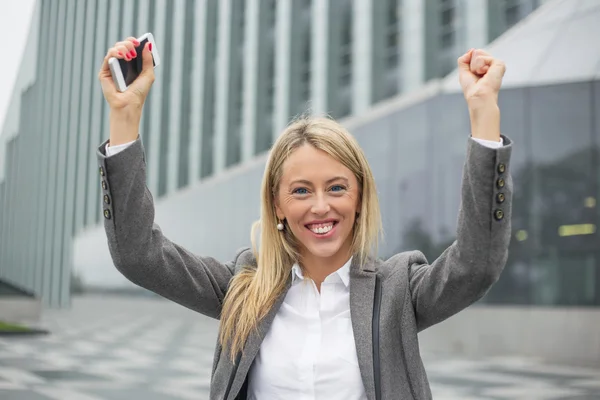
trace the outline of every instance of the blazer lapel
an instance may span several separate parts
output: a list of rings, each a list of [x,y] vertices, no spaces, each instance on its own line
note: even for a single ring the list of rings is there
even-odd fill
[[[374,299],[376,276],[374,262],[369,258],[361,269],[359,257],[354,257],[350,269],[350,308],[353,331],[361,375],[367,396],[370,400],[375,398],[375,387],[373,365],[373,348],[372,325]]]
[[[229,396],[233,393],[238,393],[242,386],[246,378],[248,372],[260,348],[261,344],[286,296],[287,293],[291,285],[291,276],[287,286],[274,304],[271,309],[258,325],[257,330],[250,334],[246,342],[242,356],[240,360],[230,392]]]

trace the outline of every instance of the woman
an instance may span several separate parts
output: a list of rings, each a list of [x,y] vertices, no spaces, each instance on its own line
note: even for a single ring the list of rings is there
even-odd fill
[[[110,139],[98,149],[104,199],[105,227],[111,255],[118,270],[134,283],[208,316],[220,319],[220,332],[215,354],[210,393],[210,399],[430,399],[431,393],[419,352],[417,333],[451,316],[481,298],[498,278],[505,264],[509,242],[512,184],[508,173],[512,142],[501,134],[497,98],[505,68],[501,62],[482,51],[471,50],[458,59],[461,83],[471,117],[472,137],[468,140],[462,185],[462,203],[459,213],[457,240],[431,266],[419,251],[404,252],[384,262],[375,258],[375,244],[381,225],[374,180],[365,156],[353,138],[340,125],[326,118],[303,118],[289,125],[273,146],[263,177],[259,249],[242,249],[230,263],[223,264],[213,258],[197,256],[167,239],[155,223],[152,197],[147,188],[144,152],[138,133],[143,104],[154,79],[150,50],[146,47],[141,55],[135,55],[135,38],[129,38],[109,49],[99,75],[104,95],[110,107]],[[115,90],[106,61],[120,54],[143,57],[144,71],[125,94]]]

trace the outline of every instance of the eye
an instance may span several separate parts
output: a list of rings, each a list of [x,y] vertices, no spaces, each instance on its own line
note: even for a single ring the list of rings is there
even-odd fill
[[[346,190],[346,188],[344,186],[340,185],[333,185],[330,190],[334,192],[340,192]]]
[[[308,190],[305,188],[295,188],[297,189],[293,189],[292,192],[294,194],[303,195],[308,194]]]

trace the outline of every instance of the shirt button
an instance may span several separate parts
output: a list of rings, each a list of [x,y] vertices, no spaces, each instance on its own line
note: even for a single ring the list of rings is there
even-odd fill
[[[497,209],[496,211],[495,209],[494,216],[497,221],[503,220],[502,219],[504,218],[504,214],[502,210],[501,209]]]
[[[500,189],[504,187],[505,185],[505,180],[503,178],[499,178],[496,183],[497,187],[498,188]]]
[[[110,199],[108,195],[104,195],[104,201],[106,204],[110,204]]]
[[[110,219],[111,217],[111,215],[110,210],[106,209],[104,211],[104,216],[106,219]]]
[[[497,168],[498,174],[499,172],[501,174],[505,172],[506,168],[505,164],[501,163],[500,163]]]
[[[498,204],[502,204],[505,200],[505,196],[504,193],[498,193],[496,197],[496,200]]]

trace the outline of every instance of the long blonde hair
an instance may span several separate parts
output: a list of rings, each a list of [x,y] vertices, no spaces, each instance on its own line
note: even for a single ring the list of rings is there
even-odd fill
[[[281,232],[276,228],[278,221],[275,211],[275,199],[283,172],[283,165],[288,156],[296,149],[303,145],[308,144],[327,153],[353,172],[359,184],[361,209],[353,232],[352,249],[353,253],[363,263],[367,257],[376,254],[378,238],[381,232],[381,217],[374,179],[365,155],[355,139],[338,123],[328,118],[303,116],[291,123],[278,138],[272,148],[266,165],[261,188],[261,218],[252,226],[252,243],[257,262],[257,268],[243,268],[231,281],[223,305],[219,338],[222,347],[229,350],[230,359],[235,362],[236,355],[242,350],[250,333],[257,328],[259,321],[266,315],[287,286],[293,264],[298,261],[298,248],[292,233],[287,229]],[[259,249],[257,252],[256,233],[260,229]]]

